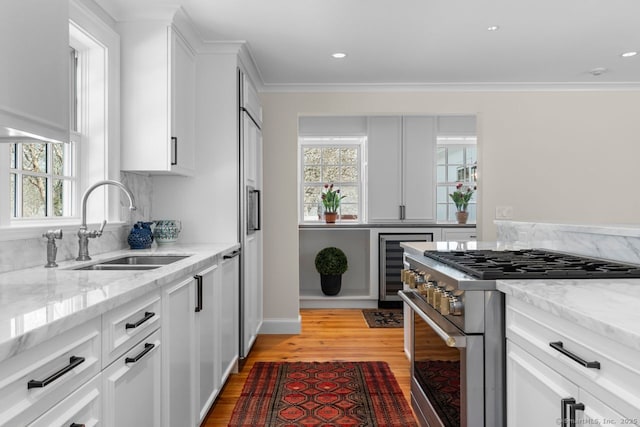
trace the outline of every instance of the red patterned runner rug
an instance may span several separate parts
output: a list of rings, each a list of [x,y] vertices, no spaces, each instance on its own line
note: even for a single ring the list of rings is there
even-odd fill
[[[414,427],[418,426],[394,376],[385,362],[256,362],[250,372],[240,397],[233,411],[229,427]]]

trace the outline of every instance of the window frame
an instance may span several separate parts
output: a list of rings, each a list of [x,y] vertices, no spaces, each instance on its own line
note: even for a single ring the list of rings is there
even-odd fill
[[[477,160],[478,148],[476,136],[451,136],[438,136],[436,143],[435,169],[436,173],[436,195],[435,199],[436,211],[436,222],[441,223],[455,221],[456,206],[449,196],[455,189],[458,182],[473,187],[477,185]],[[462,166],[466,168],[475,166],[475,173],[470,174],[469,180],[442,181],[438,180],[438,167],[443,166],[448,171],[449,167],[459,165],[456,163],[449,163],[449,147],[460,147],[464,149],[463,155],[464,157]],[[469,202],[470,222],[477,222],[477,206],[478,194],[476,190]],[[446,148],[446,157],[444,166],[438,163],[437,149],[441,147]],[[476,151],[476,157],[475,162],[469,163],[467,159],[467,150],[473,147]],[[443,188],[447,196],[446,203],[439,201],[438,196],[439,190]],[[441,218],[438,214],[440,206],[446,206],[446,218]],[[449,140],[468,141],[473,140],[476,142],[462,142],[440,143],[441,140]]]
[[[305,219],[304,213],[305,211],[305,186],[309,186],[318,187],[321,192],[325,184],[331,184],[327,182],[313,183],[305,183],[304,178],[305,161],[304,154],[304,148],[357,148],[356,165],[358,172],[358,178],[355,185],[349,182],[332,182],[338,188],[344,185],[356,187],[358,193],[357,214],[357,218],[353,219],[344,219],[339,214],[337,222],[352,223],[357,224],[365,222],[365,168],[365,151],[367,136],[357,136],[345,135],[343,136],[300,136],[298,139],[299,155],[298,170],[298,184],[299,196],[298,208],[299,223],[320,223],[324,221],[321,217],[313,220]]]

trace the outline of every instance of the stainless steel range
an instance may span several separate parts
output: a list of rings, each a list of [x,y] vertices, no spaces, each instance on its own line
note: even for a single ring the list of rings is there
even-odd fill
[[[640,266],[535,249],[530,250],[480,250],[446,251],[427,250],[421,255],[405,250],[402,280],[409,289],[399,292],[400,297],[412,310],[412,370],[411,393],[412,405],[421,425],[429,427],[506,427],[505,390],[505,356],[504,301],[502,293],[496,290],[496,280],[521,279],[640,278]]]

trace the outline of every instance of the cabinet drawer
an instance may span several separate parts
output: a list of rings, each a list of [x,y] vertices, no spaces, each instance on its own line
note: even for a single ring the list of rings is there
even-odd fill
[[[76,425],[90,427],[101,425],[102,379],[100,373],[86,384],[59,403],[33,422],[27,427],[41,427],[66,426]]]
[[[555,316],[508,296],[506,312],[506,334],[508,339],[513,341],[582,388],[593,394],[616,410],[628,416],[640,413],[640,367],[636,361],[640,359],[640,354],[631,348],[604,336],[597,334],[577,324]],[[599,362],[599,368],[586,367],[576,358],[586,362]],[[553,348],[550,343],[562,343],[561,347],[557,344]]]
[[[100,318],[96,318],[0,363],[0,426],[16,426],[28,424],[101,371],[100,334]]]
[[[118,307],[103,315],[102,329],[103,337],[102,341],[103,347],[103,368],[110,364],[142,339],[160,326],[161,310],[161,300],[159,295],[155,292]]]

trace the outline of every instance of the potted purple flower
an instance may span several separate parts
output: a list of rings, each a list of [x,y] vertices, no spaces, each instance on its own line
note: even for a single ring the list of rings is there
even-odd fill
[[[339,189],[334,189],[334,184],[325,184],[323,192],[321,198],[324,209],[324,214],[326,223],[336,223],[337,213],[342,199],[347,196],[341,195]]]
[[[456,215],[457,222],[461,224],[466,224],[468,217],[468,213],[467,209],[469,202],[473,195],[474,191],[476,188],[474,185],[473,189],[469,186],[465,186],[459,182],[456,186],[456,190],[451,194],[449,194],[455,205],[457,210]]]

